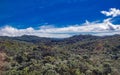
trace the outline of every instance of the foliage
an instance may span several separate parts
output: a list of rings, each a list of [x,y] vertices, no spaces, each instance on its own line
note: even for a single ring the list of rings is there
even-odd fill
[[[120,75],[120,35],[117,35],[100,37],[89,35],[79,35],[68,38],[62,39],[46,38],[33,36],[29,36],[23,35],[25,36],[17,37],[0,37],[0,74],[3,75]]]

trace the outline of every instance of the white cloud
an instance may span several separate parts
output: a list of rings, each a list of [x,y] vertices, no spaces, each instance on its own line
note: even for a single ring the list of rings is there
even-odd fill
[[[38,28],[42,29],[48,29],[55,28],[54,25],[43,25]]]
[[[0,35],[3,36],[15,36],[30,35],[34,35],[42,37],[49,37],[58,38],[62,38],[69,37],[76,34],[86,34],[90,33],[88,34],[99,35],[105,35],[116,34],[120,34],[120,25],[116,25],[112,24],[109,20],[111,19],[105,19],[104,21],[100,23],[92,22],[93,23],[86,21],[87,22],[81,25],[74,25],[66,27],[60,28],[51,27],[50,25],[50,27],[48,26],[45,27],[45,24],[44,27],[41,27],[37,30],[35,30],[35,29],[31,27],[24,29],[18,29],[10,26],[6,26],[2,28],[0,28]]]
[[[120,15],[120,10],[113,8],[111,8],[109,12],[105,11],[103,11],[101,12],[107,16],[112,16],[112,18],[108,18],[103,20],[103,22],[96,21],[92,22],[90,22],[86,20],[86,22],[80,25],[73,25],[66,27],[57,28],[52,25],[44,25],[39,27],[39,29],[37,29],[37,30],[31,27],[24,29],[19,29],[12,27],[8,25],[4,27],[1,27],[0,30],[0,36],[12,36],[12,37],[16,36],[29,35],[33,35],[41,37],[45,37],[60,38],[64,38],[69,37],[76,34],[91,34],[100,36],[105,35],[107,35],[120,34],[120,24],[116,25],[112,24],[111,19],[112,21],[113,17],[115,17],[119,15]]]
[[[110,8],[109,11],[101,11],[101,13],[107,16],[110,16],[115,17],[120,15],[120,10],[115,8]]]

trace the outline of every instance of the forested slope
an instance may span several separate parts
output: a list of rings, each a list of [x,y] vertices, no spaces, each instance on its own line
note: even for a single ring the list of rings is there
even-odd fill
[[[5,37],[1,36],[0,39],[0,74],[3,75],[120,75],[120,35],[106,36],[101,37],[89,35],[78,35],[68,38],[60,39],[39,37],[33,36],[23,35],[25,36],[17,37]]]

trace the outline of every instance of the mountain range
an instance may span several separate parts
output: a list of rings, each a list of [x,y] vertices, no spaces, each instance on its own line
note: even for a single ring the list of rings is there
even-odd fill
[[[104,36],[83,35],[77,35],[67,38],[47,38],[29,35],[24,35],[22,36],[16,37],[0,36],[0,74],[5,75],[119,75],[120,73],[120,68],[119,70],[120,64],[119,65],[120,60],[120,35]]]

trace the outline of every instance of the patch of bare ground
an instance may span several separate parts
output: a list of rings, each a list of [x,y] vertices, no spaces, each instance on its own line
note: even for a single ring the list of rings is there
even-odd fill
[[[8,64],[6,60],[7,58],[7,56],[5,52],[1,52],[0,50],[0,75],[2,75],[2,74],[5,69],[5,65],[7,65]]]

